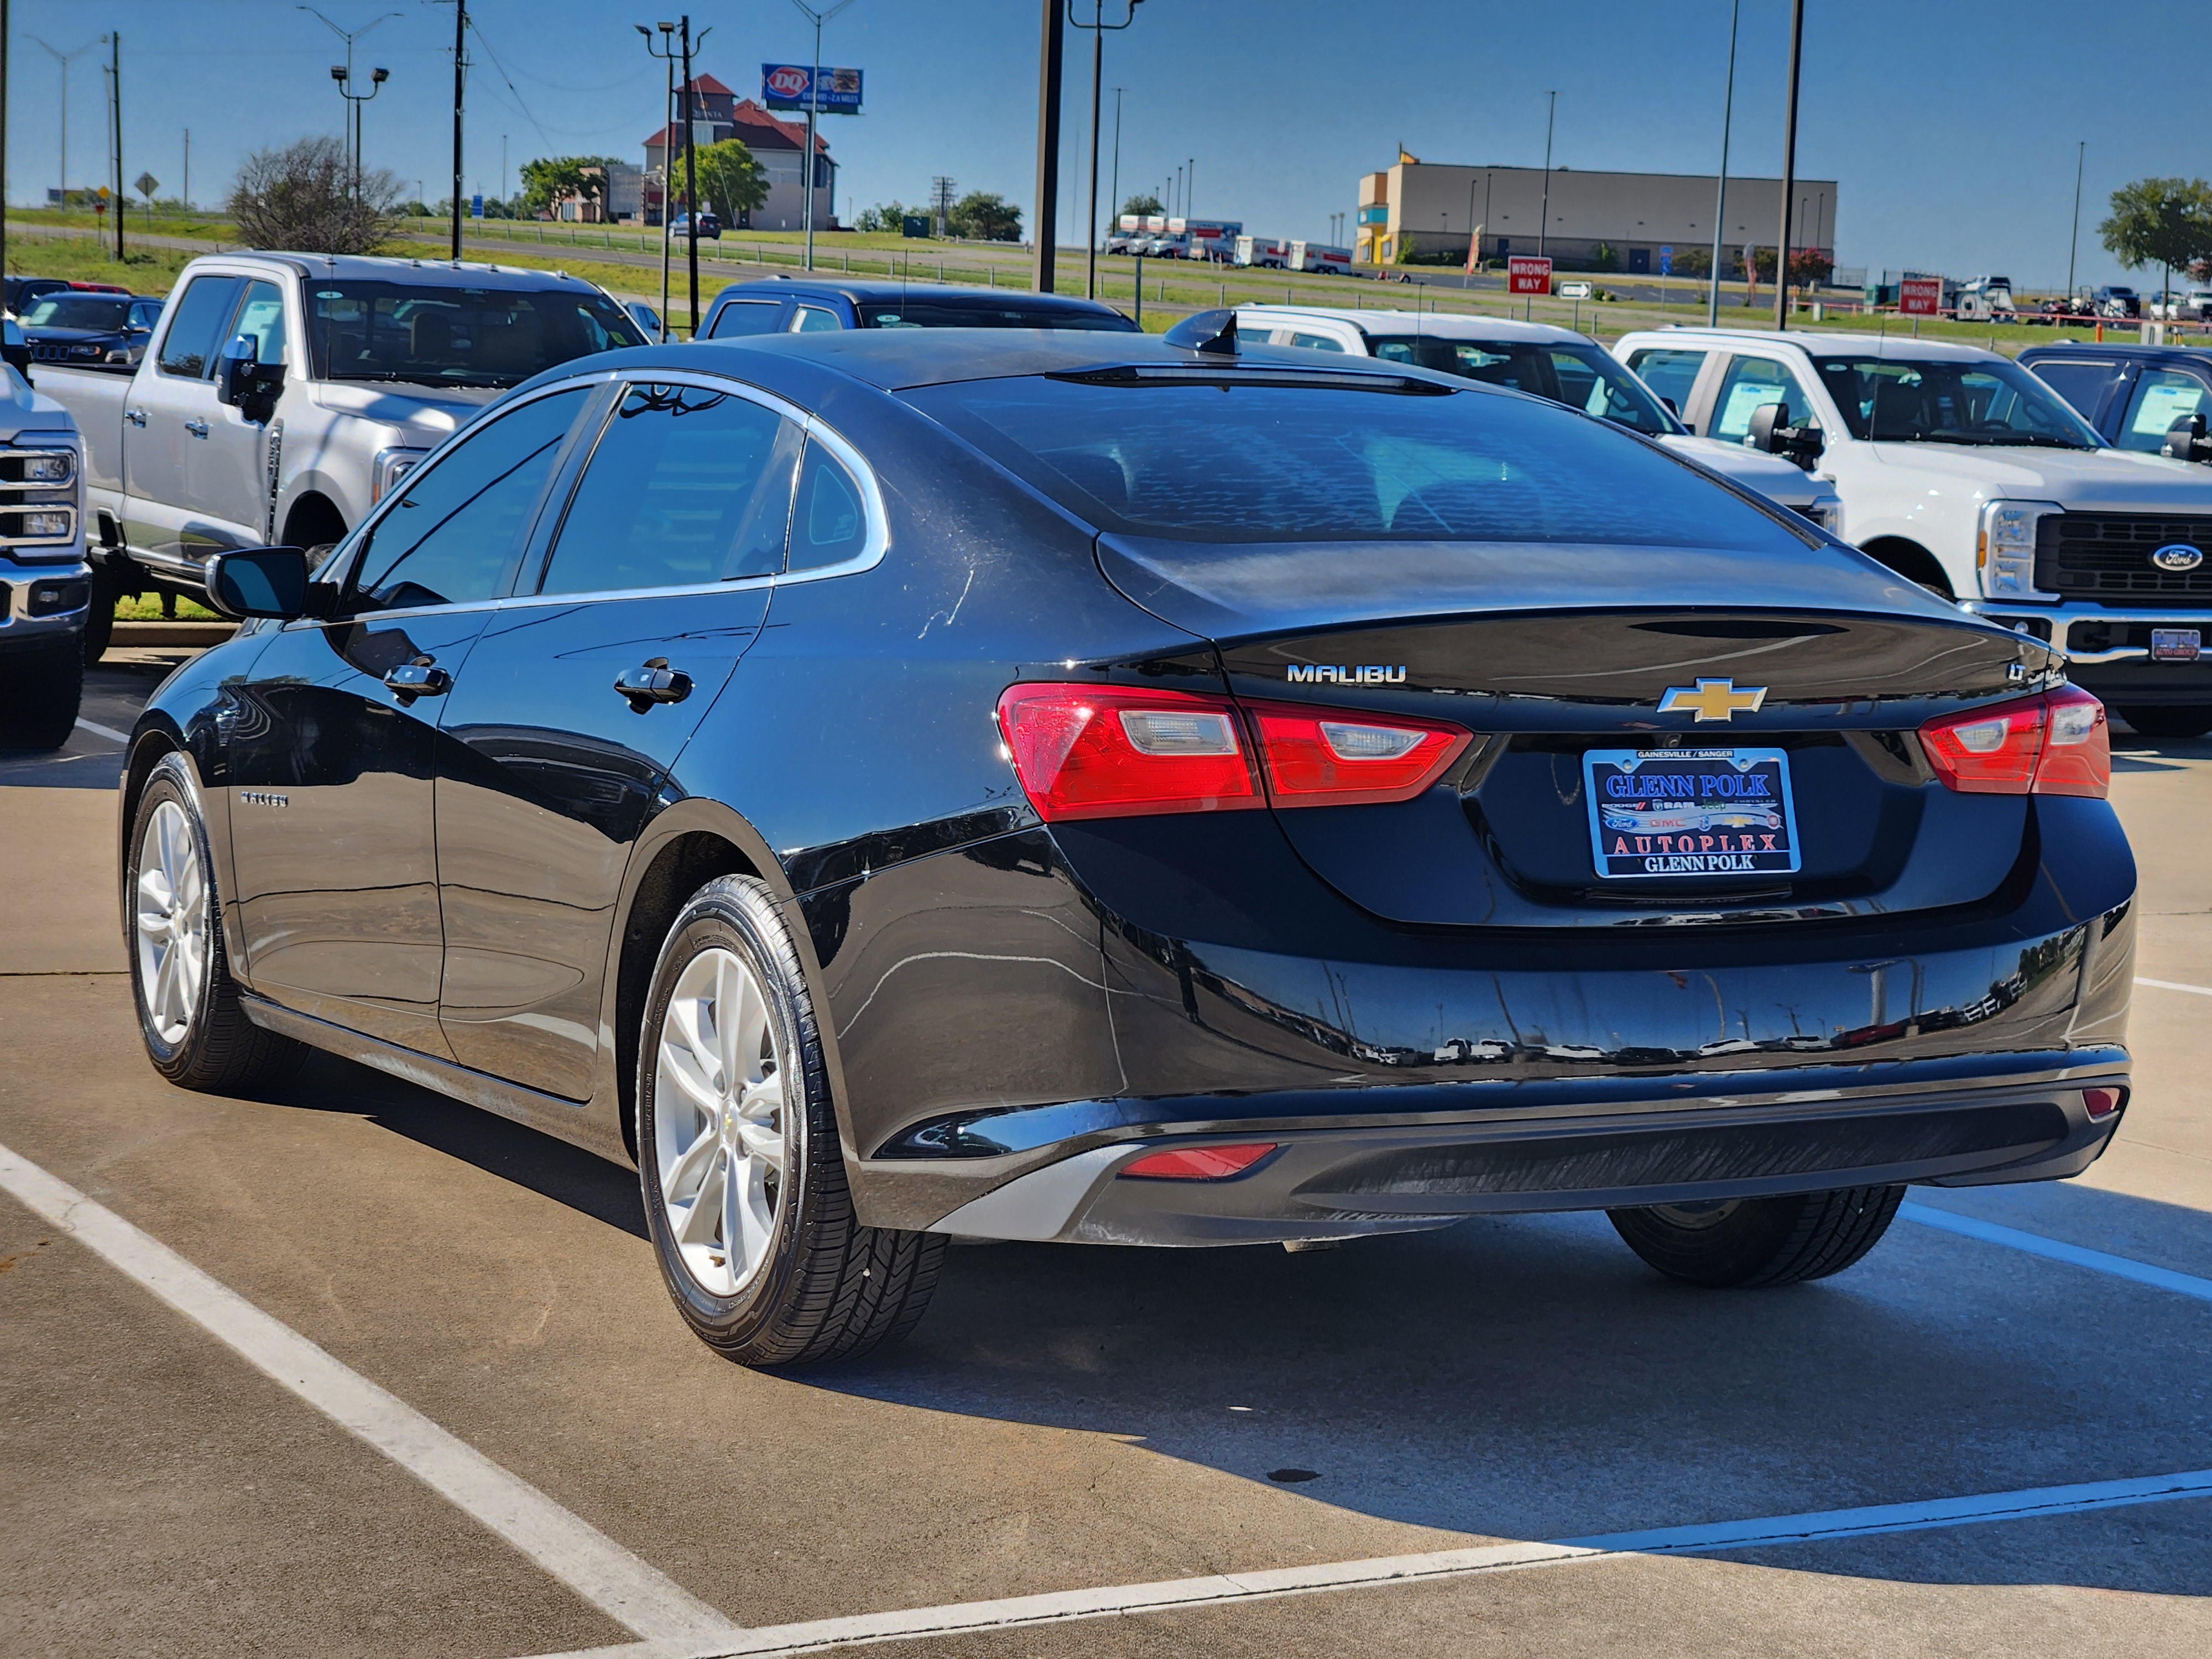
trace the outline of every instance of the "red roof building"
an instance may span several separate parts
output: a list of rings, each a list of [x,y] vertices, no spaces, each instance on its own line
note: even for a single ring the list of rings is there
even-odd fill
[[[745,216],[741,228],[798,230],[804,223],[805,123],[780,118],[751,99],[741,99],[714,77],[702,73],[691,81],[696,143],[701,145],[734,137],[743,140],[769,178],[768,202]],[[657,223],[664,160],[673,160],[675,194],[680,203],[683,186],[683,128],[678,121],[644,139],[647,222]],[[814,162],[815,221],[817,228],[834,228],[835,165],[826,139],[817,131]]]

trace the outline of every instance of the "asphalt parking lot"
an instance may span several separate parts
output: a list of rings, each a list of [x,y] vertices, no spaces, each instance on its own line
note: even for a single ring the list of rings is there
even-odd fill
[[[228,1100],[170,1089],[140,1055],[115,918],[114,739],[178,652],[140,651],[95,672],[78,738],[61,757],[0,757],[0,826],[10,871],[0,970],[0,1652],[44,1655],[696,1655],[859,1650],[921,1659],[1103,1654],[2203,1654],[2212,1644],[2212,1097],[2203,1035],[2212,1015],[2212,745],[2117,738],[2113,795],[2143,868],[2134,1101],[2112,1151],[2076,1182],[1972,1193],[1923,1189],[1879,1249],[1843,1277],[1778,1292],[1702,1293],[1657,1279],[1593,1215],[1498,1220],[1328,1251],[1144,1252],[1008,1244],[956,1249],[933,1309],[908,1346],[863,1366],[772,1376],[733,1368],[691,1339],[666,1304],[629,1174],[515,1125],[327,1057],[270,1099]]]

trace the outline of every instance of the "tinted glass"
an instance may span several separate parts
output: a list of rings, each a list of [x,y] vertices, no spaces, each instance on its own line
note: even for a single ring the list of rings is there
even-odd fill
[[[398,504],[379,520],[356,565],[346,608],[351,611],[478,602],[497,595],[550,477],[562,442],[589,394],[581,387],[536,399],[470,431],[434,464],[410,475]]]
[[[708,337],[716,339],[773,332],[782,306],[780,301],[733,301],[723,307],[714,316]]]
[[[178,302],[157,360],[164,373],[196,379],[206,375],[217,348],[220,331],[229,319],[242,279],[234,276],[206,276],[193,279]]]
[[[855,306],[863,327],[1048,328],[1098,331],[1139,331],[1133,323],[1115,313],[1067,307],[1037,306],[1006,295],[993,298],[988,290],[973,299],[934,296],[860,301]]]
[[[1297,331],[1291,331],[1288,343],[1295,347],[1342,353],[1346,349],[1342,343],[1330,336]]]
[[[2070,448],[2096,448],[2101,442],[2073,410],[2042,381],[2009,361],[1999,359],[1916,361],[1905,359],[1824,357],[1817,361],[1820,374],[1854,437],[1984,446],[2042,446]]]
[[[790,326],[790,331],[799,332],[841,331],[843,325],[836,314],[828,310],[817,307],[802,307],[798,309]]]
[[[1269,385],[1228,376],[1107,382],[1036,378],[975,382],[914,390],[908,398],[1079,515],[1107,529],[1206,542],[1422,540],[1522,541],[1787,550],[1802,544],[1760,510],[1627,434],[1547,405],[1479,391],[1397,393],[1339,386]]]
[[[781,568],[800,429],[772,410],[738,396],[688,386],[642,386],[631,388],[597,443],[561,528],[540,591],[548,593],[617,591],[692,585],[771,574]]]
[[[1784,404],[1785,414],[1777,419],[1782,426],[1801,426],[1813,418],[1809,400],[1791,371],[1782,363],[1758,358],[1737,357],[1730,364],[1717,395],[1707,435],[1726,441],[1740,442],[1748,435],[1752,416],[1764,405]]]
[[[121,330],[131,313],[131,301],[114,298],[63,293],[48,295],[32,302],[21,314],[21,322],[26,327],[98,331]]]
[[[2117,443],[2118,447],[2148,453],[2160,453],[2168,430],[2176,422],[2197,414],[2212,414],[2206,384],[2192,374],[2170,370],[2145,370],[2137,383]]]
[[[1528,392],[1654,434],[1680,430],[1679,424],[1666,415],[1648,392],[1599,348],[1515,339],[1484,340],[1424,336],[1370,336],[1374,356]]]
[[[249,284],[238,315],[229,331],[230,337],[246,337],[255,340],[255,362],[264,364],[276,364],[285,361],[283,299],[279,289],[272,283],[256,280]]]
[[[846,468],[820,443],[808,444],[793,515],[788,568],[793,571],[833,565],[860,556],[866,544],[866,520],[859,488]]]
[[[2094,420],[2108,389],[2118,373],[2117,365],[2101,362],[2045,361],[2033,365],[2033,372],[2058,392],[2085,419]]]
[[[540,291],[332,280],[307,283],[309,346],[318,379],[509,387],[547,368],[583,356],[647,343],[634,322],[606,295],[574,283]]]
[[[1667,349],[1640,349],[1631,355],[1628,366],[1657,396],[1672,399],[1677,412],[1688,410],[1691,393],[1707,354],[1704,351]]]

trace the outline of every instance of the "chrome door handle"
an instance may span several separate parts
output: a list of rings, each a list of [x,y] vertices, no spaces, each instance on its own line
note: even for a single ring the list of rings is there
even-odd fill
[[[670,668],[665,657],[648,659],[642,666],[621,672],[613,683],[613,688],[628,701],[634,713],[645,714],[655,704],[680,702],[689,696],[692,689],[692,680],[684,672]]]
[[[395,666],[384,674],[383,682],[405,706],[417,697],[443,696],[450,690],[453,683],[450,672],[435,665],[432,659],[423,656],[410,663]]]
[[[184,425],[185,430],[191,434],[204,440],[209,434],[209,424],[204,419],[194,418],[185,421]]]
[[[146,412],[143,409],[136,408],[125,410],[125,418],[131,424],[142,428],[145,426],[147,419]]]

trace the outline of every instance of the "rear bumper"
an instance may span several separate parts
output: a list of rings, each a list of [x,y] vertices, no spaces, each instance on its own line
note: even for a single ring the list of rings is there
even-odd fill
[[[1182,1247],[1330,1239],[1435,1228],[1472,1215],[1696,1202],[1903,1182],[1969,1185],[2057,1179],[2079,1173],[2105,1150],[2125,1109],[2092,1120],[2081,1093],[2085,1086],[2127,1087],[2126,1073],[2105,1058],[2031,1082],[1957,1091],[1872,1090],[1850,1097],[1709,1097],[1685,1105],[1498,1115],[1457,1122],[1354,1128],[1285,1126],[1227,1135],[1127,1140],[1059,1156],[944,1216],[931,1231],[989,1238]],[[1276,1150],[1240,1176],[1212,1181],[1132,1177],[1121,1172],[1137,1158],[1163,1148],[1274,1141]]]

